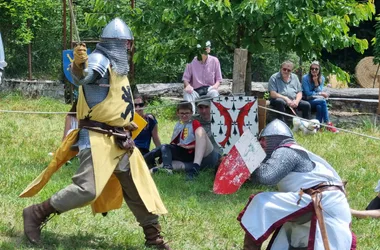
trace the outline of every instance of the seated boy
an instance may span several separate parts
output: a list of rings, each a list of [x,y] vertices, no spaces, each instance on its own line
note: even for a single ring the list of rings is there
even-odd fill
[[[192,118],[193,111],[192,108],[192,104],[184,101],[183,101],[177,105],[177,116],[179,117],[179,121],[175,125],[170,144],[164,144],[154,149],[148,153],[144,155],[145,160],[149,168],[153,168],[155,164],[155,158],[159,156],[162,160],[164,169],[171,170],[173,169],[172,162],[174,160],[180,160],[186,162],[191,162],[194,160],[195,148],[195,130],[201,126],[200,122]],[[195,171],[200,169],[199,164],[193,163]],[[188,172],[188,177],[191,178],[197,173]]]

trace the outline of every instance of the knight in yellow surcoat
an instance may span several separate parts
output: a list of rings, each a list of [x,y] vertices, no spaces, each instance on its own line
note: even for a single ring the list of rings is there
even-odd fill
[[[66,162],[74,156],[78,154],[80,165],[72,179],[71,184],[54,194],[47,200],[39,204],[31,205],[23,210],[24,232],[29,241],[39,244],[41,231],[40,226],[51,214],[58,214],[91,204],[93,213],[106,213],[111,210],[121,208],[123,198],[143,229],[147,246],[151,246],[161,249],[171,249],[160,234],[161,227],[158,221],[158,215],[167,213],[143,157],[137,148],[134,148],[133,139],[145,125],[145,121],[134,112],[133,98],[127,75],[129,70],[127,49],[133,39],[132,33],[128,26],[120,19],[116,18],[105,27],[94,52],[87,56],[85,43],[79,43],[74,49],[74,58],[71,68],[73,79],[80,87],[77,108],[77,118],[79,122],[79,129],[73,131],[65,139],[55,153],[54,157],[46,169],[21,193],[19,197],[31,197],[38,193],[45,185],[53,174]]]

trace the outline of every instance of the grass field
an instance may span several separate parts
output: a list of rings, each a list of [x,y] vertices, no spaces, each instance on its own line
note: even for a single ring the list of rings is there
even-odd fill
[[[110,212],[106,217],[92,215],[89,207],[74,210],[54,217],[42,231],[43,246],[37,247],[29,244],[23,234],[22,217],[22,209],[27,206],[44,200],[69,183],[78,165],[77,159],[60,169],[43,190],[33,198],[18,198],[19,193],[48,165],[50,158],[48,152],[54,151],[59,144],[63,134],[64,115],[30,114],[8,113],[0,112],[0,242],[0,249],[144,249],[144,240],[142,231],[129,210],[125,205],[119,210]],[[235,194],[224,196],[212,194],[213,174],[205,171],[193,182],[185,182],[182,173],[170,176],[160,173],[153,176],[169,213],[160,219],[165,237],[173,249],[242,249],[243,233],[236,218],[244,206],[250,194],[258,191],[269,190],[268,187],[246,184]],[[297,134],[296,139],[301,145],[323,157],[333,165],[344,180],[348,181],[347,190],[348,199],[352,208],[363,209],[375,195],[373,189],[380,176],[379,172],[380,158],[379,151],[380,141],[345,133],[333,134],[326,132],[307,137]],[[0,110],[51,111],[68,111],[70,106],[55,100],[46,98],[34,99],[27,99],[17,94],[0,94]],[[380,220],[371,219],[353,220],[352,227],[358,238],[358,250],[371,250],[380,249],[380,236],[378,232]],[[167,111],[159,110],[159,103],[154,112],[159,122],[159,132],[163,142],[168,142],[175,121],[168,119]],[[355,132],[359,132],[380,137],[380,131],[375,127],[367,125]]]

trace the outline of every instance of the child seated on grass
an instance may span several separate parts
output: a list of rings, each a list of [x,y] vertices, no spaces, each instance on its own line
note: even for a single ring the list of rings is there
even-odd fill
[[[179,119],[174,128],[170,144],[164,144],[154,149],[148,153],[144,155],[145,160],[149,168],[153,168],[155,164],[155,158],[160,157],[163,163],[163,168],[171,172],[173,170],[172,161],[174,160],[178,160],[186,162],[191,162],[194,160],[195,146],[195,130],[201,126],[200,122],[196,120],[192,120],[192,116],[193,112],[191,103],[183,101],[177,105],[177,109],[176,113]],[[188,171],[188,178],[192,178],[196,173],[195,173],[200,167],[197,163],[192,163],[198,166],[194,166],[194,171]]]

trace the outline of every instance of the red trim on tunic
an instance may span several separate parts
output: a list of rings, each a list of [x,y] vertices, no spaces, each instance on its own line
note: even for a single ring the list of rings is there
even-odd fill
[[[299,217],[300,216],[308,212],[312,212],[314,215],[314,210],[313,203],[311,202],[305,207],[302,208],[283,218],[277,221],[268,228],[268,229],[260,238],[256,239],[252,236],[244,226],[241,221],[241,219],[246,210],[248,206],[251,202],[255,195],[254,193],[253,195],[251,195],[247,204],[244,209],[240,212],[238,217],[237,220],[240,221],[240,224],[243,229],[248,235],[252,237],[253,242],[257,245],[261,245],[276,229],[281,228],[282,225],[286,222]],[[272,239],[271,242],[273,243]],[[266,248],[269,249],[271,248]]]

